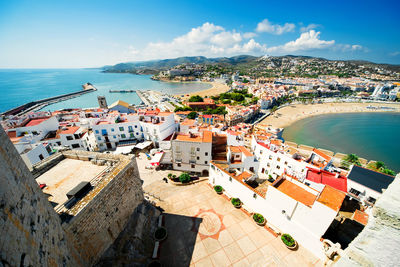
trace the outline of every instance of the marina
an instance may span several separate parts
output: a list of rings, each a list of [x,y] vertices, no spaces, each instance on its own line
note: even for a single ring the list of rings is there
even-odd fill
[[[23,115],[29,112],[36,111],[40,110],[49,105],[56,103],[74,98],[80,96],[84,94],[90,93],[97,90],[91,83],[87,83],[83,85],[82,84],[83,90],[78,91],[71,93],[61,95],[34,101],[24,104],[9,110],[2,113],[0,114],[5,116],[10,115]]]

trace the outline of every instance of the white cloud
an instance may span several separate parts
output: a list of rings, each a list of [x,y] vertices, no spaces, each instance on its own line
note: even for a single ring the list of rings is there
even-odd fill
[[[256,53],[258,54],[263,53],[266,47],[254,41],[254,39],[249,40],[247,43],[243,43],[244,39],[248,39],[255,35],[249,34],[250,33],[242,34],[235,31],[226,31],[223,27],[207,22],[202,25],[192,29],[186,34],[176,37],[170,42],[152,42],[147,45],[136,59],[155,59],[176,57],[185,56],[196,56],[200,55],[209,56],[227,56],[242,53]]]
[[[287,32],[293,32],[295,28],[295,25],[292,23],[286,23],[283,25],[276,24],[272,24],[268,19],[264,19],[262,22],[258,23],[256,30],[258,32],[265,32],[273,34],[280,35]]]
[[[258,42],[253,38],[256,34],[251,32],[241,33],[234,30],[227,30],[223,27],[207,22],[200,26],[193,28],[188,32],[175,38],[168,42],[150,42],[142,49],[132,46],[128,46],[123,56],[127,58],[127,61],[172,58],[184,56],[203,56],[212,57],[231,56],[241,54],[261,55],[266,53],[274,55],[296,53],[301,53],[305,51],[312,51],[324,49],[329,49],[343,52],[362,51],[367,51],[367,49],[357,44],[336,44],[334,40],[321,40],[319,31],[311,30],[304,32],[296,39],[280,45],[268,47],[267,44]]]
[[[248,39],[252,38],[256,36],[257,36],[257,34],[252,32],[247,32],[243,34],[243,38]]]
[[[396,51],[394,52],[389,54],[389,55],[394,57],[395,56],[396,56],[400,55],[400,51]]]
[[[309,25],[301,27],[300,30],[300,32],[307,32],[309,31],[317,28],[321,26],[317,24],[309,24]]]
[[[302,33],[299,38],[293,41],[288,42],[284,45],[272,47],[268,48],[268,52],[289,53],[300,51],[303,51],[317,49],[323,49],[331,47],[335,44],[335,40],[326,41],[319,38],[320,33],[313,30],[311,30],[308,32]]]

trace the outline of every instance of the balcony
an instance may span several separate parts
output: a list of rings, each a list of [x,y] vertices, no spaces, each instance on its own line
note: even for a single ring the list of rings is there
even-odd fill
[[[190,159],[189,162],[191,164],[196,164],[196,160],[192,159]]]

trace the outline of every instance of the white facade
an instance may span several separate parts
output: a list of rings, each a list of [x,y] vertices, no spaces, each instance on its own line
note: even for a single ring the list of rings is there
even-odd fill
[[[44,144],[38,143],[40,144],[30,145],[32,147],[25,150],[27,151],[20,153],[21,157],[24,161],[30,170],[31,169],[33,165],[48,157],[49,157],[49,153],[43,145]]]
[[[337,215],[337,211],[321,203],[316,200],[311,207],[299,202],[272,186],[268,186],[265,196],[263,196],[237,180],[213,164],[211,164],[209,179],[210,185],[220,185],[224,188],[224,193],[229,197],[239,198],[243,203],[243,207],[250,212],[254,212],[262,214],[267,221],[267,225],[273,229],[282,233],[288,233],[294,237],[299,243],[318,257],[322,259],[325,257],[322,244],[320,239]],[[298,182],[296,185],[304,189],[305,185]],[[314,192],[317,199],[318,192]],[[310,188],[305,190],[313,192]]]

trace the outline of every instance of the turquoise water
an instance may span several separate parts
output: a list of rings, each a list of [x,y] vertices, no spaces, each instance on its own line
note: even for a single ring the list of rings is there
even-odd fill
[[[333,114],[316,116],[297,121],[284,130],[283,137],[285,140],[330,150],[334,152],[349,153],[354,153],[363,158],[382,161],[390,168],[400,173],[400,144],[399,140],[400,134],[400,113],[350,113],[348,114]]]
[[[82,89],[81,85],[87,82],[91,83],[99,90],[70,100],[61,102],[45,107],[45,110],[56,110],[66,108],[75,108],[80,107],[85,108],[98,106],[97,95],[105,95],[108,103],[110,104],[120,99],[132,104],[139,104],[141,99],[134,93],[109,93],[109,90],[156,90],[171,94],[182,94],[211,88],[211,84],[197,83],[169,83],[150,80],[151,75],[138,75],[114,73],[103,73],[98,69],[28,69],[10,70],[2,69],[0,72],[0,91],[2,96],[0,99],[0,112],[2,112],[27,102],[77,91]]]

